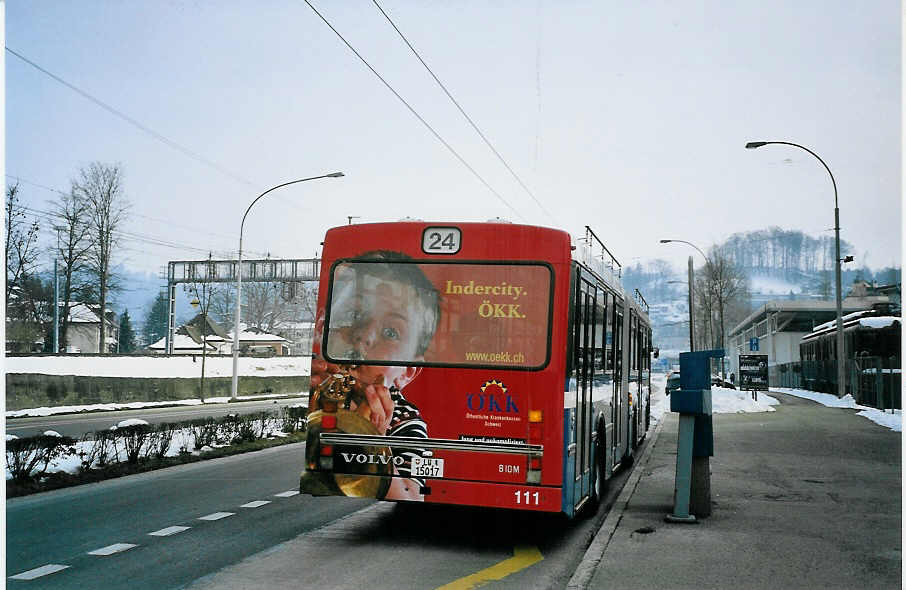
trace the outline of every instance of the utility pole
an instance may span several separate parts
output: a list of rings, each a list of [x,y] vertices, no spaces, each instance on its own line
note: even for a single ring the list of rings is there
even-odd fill
[[[694,279],[693,260],[692,256],[688,256],[688,281],[689,303],[689,315],[690,319],[689,324],[690,352],[694,351],[694,316],[693,309],[694,295],[693,291]]]
[[[60,226],[53,226],[57,233],[57,247],[55,252],[54,265],[54,315],[53,350],[54,354],[60,353],[59,336],[59,324],[60,320],[59,313],[59,288],[58,265],[60,246],[60,232],[63,228]]]
[[[58,354],[60,350],[59,341],[59,288],[58,265],[58,258],[55,257],[54,262],[54,321],[53,344],[53,350],[54,354]]]

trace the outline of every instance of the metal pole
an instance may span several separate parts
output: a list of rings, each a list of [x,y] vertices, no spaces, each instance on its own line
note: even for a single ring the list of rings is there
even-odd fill
[[[837,379],[837,394],[839,399],[846,395],[845,376],[845,347],[843,335],[842,314],[841,258],[840,253],[838,192],[834,177],[830,169],[821,157],[807,147],[792,142],[780,141],[758,141],[746,143],[746,149],[755,149],[762,146],[774,144],[787,145],[799,148],[809,153],[819,161],[828,173],[833,184],[835,206],[834,210],[835,220],[835,243],[836,261],[835,265],[836,275],[836,347]]]
[[[689,328],[690,348],[690,352],[695,350],[694,343],[694,315],[693,311],[694,301],[694,279],[693,260],[692,256],[688,256],[688,267],[689,315],[690,319]]]
[[[344,176],[341,171],[328,174],[291,181],[277,185],[265,191],[253,200],[246,210],[241,221],[236,273],[237,277],[236,299],[233,344],[232,382],[231,387],[231,400],[236,400],[238,393],[238,366],[241,302],[242,249],[244,224],[248,214],[253,206],[263,197],[270,192],[282,187],[307,181],[324,178],[336,178]]]
[[[240,324],[240,313],[242,262],[242,250],[243,232],[245,217],[244,215],[240,231],[240,235],[238,257],[238,261],[236,270],[237,280],[235,313],[232,349],[233,353],[232,370],[231,395],[231,399],[236,400],[238,393],[238,366],[239,346]]]
[[[836,333],[837,386],[837,393],[839,399],[846,395],[844,362],[845,364],[845,349],[842,316],[841,256],[840,247],[839,209],[835,206],[835,238],[836,262],[835,271],[836,277],[836,314],[837,318]],[[835,204],[836,206],[836,186],[835,188]]]
[[[59,287],[58,264],[58,260],[56,257],[54,260],[54,321],[53,344],[53,350],[54,354],[58,354],[60,350],[59,341]]]

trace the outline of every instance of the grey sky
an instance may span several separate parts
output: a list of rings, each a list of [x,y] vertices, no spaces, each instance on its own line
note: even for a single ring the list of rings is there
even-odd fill
[[[128,232],[194,249],[166,247],[132,239],[124,242],[124,263],[153,272],[170,261],[236,252],[241,214],[259,191],[288,180],[342,169],[347,177],[303,183],[268,196],[254,208],[245,227],[248,252],[307,258],[315,253],[326,229],[355,214],[362,221],[392,221],[408,216],[429,220],[485,220],[495,217],[563,228],[578,236],[588,223],[624,265],[659,256],[681,265],[691,249],[658,243],[659,238],[686,239],[704,248],[734,233],[775,225],[816,235],[833,227],[833,191],[826,171],[806,152],[776,145],[745,151],[746,140],[784,140],[804,144],[821,155],[833,171],[839,189],[842,237],[856,246],[859,265],[901,265],[901,19],[899,2],[500,2],[378,1],[551,215],[527,195],[463,119],[369,0],[312,3],[511,206],[504,205],[449,153],[359,61],[304,2],[13,2],[6,4],[6,45],[169,139],[253,183],[251,187],[164,145],[6,52],[6,173],[20,177],[23,200],[42,211],[55,194],[24,181],[66,191],[78,168],[94,160],[122,163],[133,213]]]

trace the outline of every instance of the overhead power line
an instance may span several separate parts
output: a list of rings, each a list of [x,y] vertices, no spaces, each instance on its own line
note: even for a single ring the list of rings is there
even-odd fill
[[[390,24],[443,91],[488,147],[524,190],[547,216],[554,217],[544,206],[511,167],[491,142],[467,113],[410,42],[397,26],[387,13],[376,0],[371,0]]]
[[[509,203],[447,142],[381,75],[312,4],[309,0],[303,0],[315,13],[357,57],[407,108],[434,136],[462,164],[499,200],[519,217],[525,219],[520,212]]]
[[[196,227],[178,223],[133,212],[130,211],[130,216],[134,216],[166,224],[175,227],[181,227],[192,231],[198,234],[204,234],[224,239],[233,240],[235,237],[225,234],[220,234],[208,231],[201,230]],[[24,183],[61,195],[68,196],[63,191],[34,182],[12,174],[7,173],[5,177]]]
[[[257,189],[260,185],[242,177],[237,174],[166,137],[97,98],[44,68],[21,54],[6,46],[5,50],[29,65],[92,102],[103,109],[123,120],[161,142],[191,158],[214,169],[238,182]]]
[[[154,236],[121,230],[113,232],[116,237],[123,240],[178,250],[198,252],[205,254],[213,250],[210,248],[198,247],[161,238]],[[47,211],[23,205],[23,209],[36,216],[47,220],[52,223],[62,221],[66,221],[64,217],[58,213],[51,211]],[[230,250],[216,250],[216,252],[224,255],[224,258],[232,258],[234,253]],[[252,253],[264,257],[266,253],[256,252]],[[147,253],[145,250],[136,252]]]

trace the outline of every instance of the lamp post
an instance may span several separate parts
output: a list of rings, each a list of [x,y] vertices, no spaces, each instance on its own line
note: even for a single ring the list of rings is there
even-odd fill
[[[235,400],[238,394],[238,367],[241,299],[242,249],[244,225],[247,216],[252,207],[263,197],[274,190],[290,185],[323,178],[337,178],[345,176],[343,172],[334,172],[327,174],[295,180],[277,185],[265,191],[253,200],[246,210],[241,221],[236,273],[237,278],[236,285],[236,299],[234,329],[232,346],[233,354],[232,372],[231,399]]]
[[[688,263],[689,268],[688,272],[689,290],[690,325],[690,351],[694,350],[692,323],[694,323],[693,312],[693,293],[694,275],[692,258],[690,255]],[[664,244],[674,242],[687,244],[699,252],[705,260],[707,266],[710,268],[711,264],[710,260],[704,252],[694,244],[685,240],[671,239],[661,239],[660,243]],[[723,337],[721,337],[721,346],[723,341]],[[710,317],[709,322],[710,325]]]
[[[840,238],[838,195],[837,188],[833,174],[825,162],[816,153],[804,146],[795,143],[783,141],[756,141],[746,143],[745,149],[753,149],[774,144],[791,146],[799,148],[814,156],[822,165],[829,174],[834,190],[834,198],[835,206],[834,210],[835,252],[836,312],[836,350],[837,374],[837,393],[839,399],[846,395],[845,379],[845,357],[842,316],[842,296],[841,273]]]

